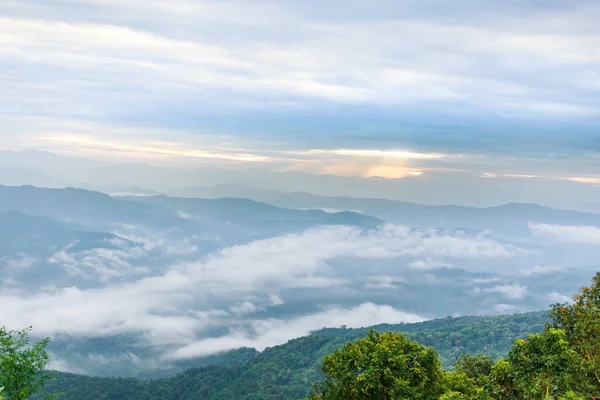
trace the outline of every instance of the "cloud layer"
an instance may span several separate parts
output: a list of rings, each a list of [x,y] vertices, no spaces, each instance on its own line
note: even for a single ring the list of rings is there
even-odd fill
[[[595,22],[600,16],[600,7],[587,0],[568,7],[557,4],[476,2],[461,0],[451,5],[413,0],[346,3],[284,0],[275,4],[261,2],[197,0],[172,0],[167,7],[159,1],[27,1],[9,0],[0,4],[0,79],[5,89],[0,96],[0,121],[5,129],[2,147],[46,149],[109,158],[230,164],[251,163],[274,169],[290,169],[338,175],[395,178],[420,177],[441,168],[447,170],[476,171],[476,176],[522,179],[526,177],[562,178],[588,185],[598,185],[597,160],[590,164],[579,161],[591,155],[599,118],[600,78],[596,75],[600,32]],[[483,156],[490,152],[528,157],[517,169],[511,159],[480,165],[481,159],[456,159],[457,154]],[[571,163],[556,163],[567,154]],[[544,159],[543,166],[528,160]]]
[[[196,261],[175,263],[163,273],[119,283],[106,282],[104,286],[85,289],[74,287],[43,288],[40,292],[28,294],[4,290],[0,295],[1,303],[0,318],[8,327],[35,325],[37,333],[48,335],[100,336],[126,334],[143,334],[150,343],[162,346],[182,345],[194,355],[231,348],[240,343],[264,348],[323,327],[340,325],[365,326],[383,322],[415,321],[424,318],[413,313],[407,313],[388,305],[369,302],[345,306],[328,305],[321,311],[315,311],[303,316],[262,318],[286,304],[282,292],[313,290],[317,293],[324,288],[335,291],[350,290],[361,278],[369,290],[377,290],[404,283],[400,276],[348,274],[336,260],[398,260],[398,271],[411,260],[425,259],[429,268],[446,264],[434,260],[462,260],[509,259],[525,253],[517,247],[504,245],[484,235],[454,236],[435,231],[394,226],[366,232],[348,227],[333,227],[310,230],[300,234],[291,234],[227,248]],[[134,268],[127,262],[134,260],[139,251],[134,248],[129,258],[122,255],[123,249],[100,253],[96,250],[73,254],[62,251],[53,256],[54,261],[80,270],[84,265],[98,272],[101,266],[122,263],[128,268]],[[230,334],[208,341],[196,341],[208,329],[219,326],[231,329]],[[182,358],[187,350],[178,350],[174,356]],[[377,273],[376,267],[370,273]]]
[[[537,235],[561,242],[578,244],[584,244],[596,246],[600,246],[600,228],[593,226],[570,226],[541,224],[530,224],[531,230]]]
[[[344,325],[350,328],[359,328],[384,323],[420,322],[424,319],[417,315],[400,311],[388,306],[381,306],[370,303],[364,303],[356,307],[348,309],[337,307],[330,307],[320,312],[285,321],[273,319],[251,321],[250,328],[235,330],[225,336],[209,339],[203,339],[175,350],[166,357],[172,359],[179,359],[192,358],[243,347],[255,348],[260,351],[298,337],[307,335],[314,331],[326,327],[338,327]]]

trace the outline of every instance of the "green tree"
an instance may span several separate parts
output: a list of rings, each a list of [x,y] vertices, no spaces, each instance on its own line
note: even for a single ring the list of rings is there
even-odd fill
[[[581,358],[581,366],[582,370],[579,375],[578,383],[583,389],[594,393],[600,398],[600,271],[593,278],[591,286],[581,288],[579,293],[573,296],[573,304],[557,304],[553,306],[551,315],[554,327],[564,330],[571,346]]]
[[[561,398],[568,398],[573,395],[573,376],[576,371],[576,354],[569,346],[564,331],[550,327],[543,333],[530,335],[528,339],[517,340],[505,360],[500,360],[492,369],[488,386],[488,391],[493,398],[498,399],[533,400],[545,400]]]
[[[461,372],[454,371],[446,373],[446,383],[445,392],[439,400],[490,400],[490,397],[483,387],[479,386],[474,379]]]
[[[31,327],[18,331],[8,331],[5,327],[0,327],[0,385],[3,389],[2,394],[6,400],[20,400],[27,399],[34,394],[42,392],[45,399],[54,398],[45,392],[44,388],[47,382],[53,378],[52,374],[44,370],[49,361],[49,357],[45,348],[50,340],[46,339],[33,344],[29,343],[29,335]]]
[[[461,373],[475,381],[477,385],[482,386],[487,382],[494,366],[494,361],[489,355],[481,354],[474,355],[472,354],[463,354],[458,359],[454,365],[454,368],[457,373]]]
[[[402,334],[389,332],[381,334],[372,329],[366,337],[345,345],[343,348],[324,358],[322,369],[326,379],[322,384],[317,384],[312,399],[335,400],[383,400],[400,399],[429,400],[438,399],[444,389],[444,374],[441,368],[439,357],[436,351],[409,339]]]

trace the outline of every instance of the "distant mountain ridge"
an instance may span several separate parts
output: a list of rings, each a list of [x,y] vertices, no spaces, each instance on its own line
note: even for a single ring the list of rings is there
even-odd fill
[[[288,193],[231,185],[222,185],[208,188],[189,188],[176,191],[176,195],[195,197],[227,197],[236,196],[245,197],[279,206],[284,205],[289,208],[308,209],[347,210],[356,211],[382,219],[386,222],[410,226],[423,226],[437,228],[467,228],[481,230],[492,230],[507,237],[527,237],[529,233],[528,222],[562,225],[587,225],[600,226],[600,214],[553,208],[531,203],[509,203],[497,206],[485,207],[474,207],[451,205],[424,205],[410,202],[373,198],[327,197],[300,192]]]
[[[206,165],[197,166],[155,165],[137,162],[119,162],[64,155],[37,150],[11,151],[0,151],[0,184],[32,184],[38,186],[76,186],[112,193],[153,194],[157,192],[174,196],[188,196],[190,191],[194,191],[191,197],[206,197],[198,192],[217,185],[219,194],[211,197],[245,197],[260,201],[270,202],[255,196],[252,191],[269,192],[303,192],[320,194],[325,196],[374,197],[402,200],[409,199],[414,203],[431,204],[452,203],[485,205],[494,202],[508,202],[517,198],[524,202],[544,202],[551,206],[600,213],[597,189],[590,185],[567,181],[555,183],[565,192],[572,193],[572,198],[563,199],[553,198],[553,191],[544,185],[538,185],[538,180],[511,179],[510,184],[516,186],[509,191],[508,181],[498,178],[502,183],[496,191],[489,181],[476,176],[468,178],[468,183],[457,179],[456,174],[440,174],[439,185],[433,187],[428,179],[418,177],[398,179],[347,177],[291,171],[276,171],[265,168],[229,169]],[[28,172],[17,176],[13,174],[5,175],[6,180],[2,179],[2,168],[17,169]],[[465,184],[461,195],[453,195],[455,186]],[[225,191],[226,186],[238,189]],[[438,190],[440,200],[430,198],[438,196]],[[480,185],[479,192],[473,189]],[[193,188],[201,184],[204,188]],[[216,189],[208,189],[214,193]]]
[[[128,201],[154,205],[180,211],[194,216],[200,220],[227,220],[236,221],[236,223],[256,221],[257,218],[275,222],[283,220],[293,220],[305,222],[312,221],[328,225],[339,224],[354,225],[369,228],[375,228],[384,222],[373,217],[352,212],[326,212],[318,209],[310,210],[300,210],[280,207],[244,198],[222,198],[214,199],[182,198],[163,196],[129,196],[120,198]]]
[[[112,234],[101,232],[95,232],[89,228],[73,224],[59,222],[48,218],[31,216],[18,211],[0,211],[0,218],[0,254],[20,253],[39,254],[40,251],[46,253],[63,248],[70,245],[72,251],[100,247],[110,247],[110,241],[117,240],[123,244],[130,242]]]
[[[462,228],[490,232],[511,240],[531,237],[530,223],[540,223],[552,225],[591,226],[600,227],[600,214],[551,208],[536,204],[514,203],[482,208],[450,205],[440,206],[423,205],[409,202],[381,199],[317,196],[306,193],[287,193],[270,191],[250,190],[241,197],[232,196],[239,188],[231,186],[179,192],[182,196],[195,194],[201,197],[179,197],[162,195],[113,197],[100,192],[72,188],[56,189],[39,188],[32,186],[0,186],[0,210],[16,210],[32,215],[43,216],[62,221],[70,221],[91,226],[100,219],[106,224],[95,227],[104,229],[110,221],[137,224],[147,224],[188,229],[197,229],[199,224],[222,224],[232,220],[238,225],[262,224],[269,230],[276,229],[278,221],[285,220],[291,229],[299,230],[318,225],[348,225],[371,228],[387,223],[417,227],[428,227],[440,229],[457,229]],[[229,196],[212,198],[221,194]]]
[[[175,198],[163,196],[143,196],[113,197],[104,193],[82,189],[68,188],[40,188],[29,185],[25,186],[0,186],[0,211],[15,211],[36,217],[42,217],[65,223],[73,223],[93,230],[110,232],[122,225],[141,226],[159,231],[169,230],[182,235],[197,235],[201,233],[219,235],[228,243],[234,244],[240,241],[263,238],[284,233],[298,232],[323,225],[347,225],[370,229],[382,225],[383,221],[373,217],[350,212],[328,213],[321,210],[304,210],[288,209],[246,199],[222,199],[210,200]]]

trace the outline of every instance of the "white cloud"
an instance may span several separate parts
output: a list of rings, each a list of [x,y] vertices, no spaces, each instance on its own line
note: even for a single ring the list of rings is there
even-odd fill
[[[198,246],[192,243],[194,239],[199,239],[203,237],[183,237],[174,230],[160,231],[151,230],[144,226],[119,224],[113,233],[119,237],[142,245],[143,249],[149,252],[153,252],[175,256],[188,256],[192,255],[198,251]]]
[[[436,13],[411,15],[411,7],[370,9],[367,17],[359,10],[367,4],[359,1],[353,10],[348,9],[348,18],[310,18],[323,4],[309,3],[304,7],[285,2],[277,4],[172,0],[168,6],[135,2],[96,1],[79,3],[77,9],[56,13],[55,8],[32,3],[24,13],[17,5],[4,5],[6,17],[0,20],[4,32],[0,47],[7,62],[24,67],[12,71],[2,102],[16,109],[26,109],[27,104],[41,111],[68,109],[83,114],[103,115],[137,99],[141,107],[172,100],[187,103],[211,96],[211,104],[251,107],[265,107],[274,102],[281,107],[305,105],[304,98],[344,102],[364,102],[402,105],[423,101],[448,101],[477,108],[553,116],[558,114],[579,116],[597,114],[594,103],[578,96],[590,83],[589,66],[600,62],[596,52],[600,35],[593,25],[595,10],[561,12],[561,24],[551,19],[553,13],[527,13],[527,24],[514,24],[510,7],[497,12],[478,9],[489,18],[452,21],[436,17]],[[573,31],[570,26],[585,23],[592,29],[584,35]],[[563,94],[563,102],[548,102],[548,92]],[[98,90],[98,86],[122,89],[117,92]],[[76,101],[87,97],[88,106]],[[389,40],[384,38],[411,38],[407,40]]]
[[[538,265],[531,268],[526,269],[522,269],[520,272],[521,275],[528,276],[545,275],[563,271],[563,268],[557,266],[547,265]]]
[[[271,294],[270,296],[269,294],[270,301],[272,305],[282,305],[285,303],[282,297],[278,295],[275,295]]]
[[[36,258],[26,254],[19,254],[11,258],[5,257],[0,257],[0,265],[6,268],[6,272],[12,272],[17,273],[26,271],[32,268],[38,260]]]
[[[410,268],[426,270],[427,269],[434,269],[444,267],[451,267],[451,264],[433,260],[427,259],[423,260],[415,260],[408,264]]]
[[[470,282],[474,284],[480,284],[491,283],[499,281],[500,279],[496,277],[493,277],[489,278],[476,278],[471,280]]]
[[[196,262],[185,262],[171,266],[161,275],[143,278],[127,283],[108,285],[98,289],[62,288],[49,288],[36,294],[20,294],[0,293],[0,318],[7,326],[16,328],[32,324],[40,334],[109,335],[124,333],[145,333],[153,343],[180,343],[194,337],[212,324],[232,323],[236,320],[222,310],[215,314],[213,301],[220,301],[227,307],[232,306],[236,311],[249,310],[249,303],[239,308],[249,295],[295,288],[308,288],[343,287],[351,283],[343,270],[336,271],[330,261],[338,257],[354,257],[370,259],[416,256],[439,256],[471,259],[504,258],[518,254],[518,249],[505,247],[496,241],[481,235],[458,237],[445,235],[433,230],[421,231],[402,227],[388,226],[380,230],[365,232],[349,227],[330,227],[310,230],[300,234],[287,235],[224,249]],[[74,268],[98,268],[114,263],[115,268],[127,268],[128,253],[122,254],[120,249],[109,251],[95,249],[91,251],[72,254],[66,251],[55,255],[55,261]],[[363,284],[391,284],[399,282],[399,278],[379,278]],[[271,294],[270,304],[279,305],[284,302],[280,295]],[[260,302],[252,301],[255,307],[265,307]]]
[[[54,335],[67,334],[79,336],[99,336],[129,333],[147,332],[151,341],[165,342],[178,341],[191,335],[204,325],[204,321],[198,319],[184,311],[177,310],[177,307],[189,303],[192,290],[186,278],[171,273],[161,277],[145,278],[134,283],[110,286],[100,289],[82,290],[74,287],[50,290],[33,295],[20,296],[5,294],[0,297],[4,306],[0,311],[0,318],[7,326],[15,328],[33,325],[39,335]]]
[[[418,153],[406,151],[390,150],[371,150],[349,149],[339,149],[335,150],[311,150],[306,153],[318,155],[323,154],[329,154],[343,156],[377,158],[389,158],[412,159],[438,159],[452,157],[449,155],[434,153]]]
[[[542,296],[542,298],[554,304],[555,303],[568,303],[572,302],[572,298],[569,296],[556,292],[552,292]]]
[[[508,299],[515,299],[513,300],[523,299],[527,294],[527,287],[515,284],[513,285],[500,285],[489,288],[484,289],[483,291],[489,293],[498,293],[502,295]]]
[[[70,363],[63,359],[58,358],[52,354],[50,354],[50,361],[47,366],[47,370],[57,371],[62,372],[76,374],[84,374],[85,371],[81,369],[70,364]]]
[[[319,148],[323,143],[309,144],[317,151],[298,160],[269,147],[261,138],[250,146],[247,142],[252,133],[241,134],[234,128],[186,128],[191,103],[198,115],[221,116],[232,110],[252,111],[320,113],[331,103],[356,104],[408,111],[434,108],[436,115],[463,113],[491,113],[565,119],[599,116],[595,100],[598,78],[592,67],[600,62],[595,52],[600,36],[593,24],[597,10],[561,11],[559,20],[554,13],[530,9],[524,24],[514,24],[513,7],[489,8],[462,3],[470,16],[475,7],[488,18],[463,20],[456,15],[442,19],[437,12],[413,12],[425,6],[367,8],[365,1],[359,1],[335,19],[323,15],[337,15],[335,6],[309,2],[302,6],[288,2],[228,2],[172,0],[169,6],[128,1],[84,1],[66,10],[55,0],[44,2],[2,2],[0,49],[7,67],[0,77],[5,88],[0,96],[1,122],[8,133],[3,140],[4,146],[35,147],[100,157],[226,164],[263,163],[269,168],[310,164],[320,173],[369,177],[412,178],[432,172],[422,164],[445,163],[454,168],[455,155],[411,149],[355,148],[347,136],[343,148]],[[150,128],[151,116],[164,114],[165,108],[183,117],[159,122],[170,126],[164,129]],[[43,116],[52,121],[68,120],[72,126],[62,128],[39,126],[30,116]],[[129,121],[147,121],[137,129],[118,122],[126,109]],[[221,146],[218,140],[199,140],[226,136],[233,146]],[[96,129],[77,129],[76,124],[95,121]],[[593,183],[594,178],[581,169],[581,182]],[[321,163],[311,163],[322,154],[328,158]],[[587,25],[585,34],[571,27]],[[538,176],[516,172],[513,177]],[[483,176],[495,176],[492,170]]]
[[[68,274],[72,276],[95,280],[96,279],[103,283],[113,279],[131,275],[145,275],[149,273],[149,269],[142,267],[135,267],[126,260],[133,258],[131,254],[126,251],[100,248],[73,253],[69,253],[65,250],[58,251],[51,256],[47,261],[52,264],[57,264]]]
[[[235,304],[229,307],[229,308],[233,314],[240,315],[251,314],[261,310],[261,308],[250,302],[246,301],[244,302],[239,304]]]
[[[600,246],[600,228],[595,226],[573,226],[530,223],[529,226],[533,233],[537,235],[546,237],[560,242],[571,243],[576,243]]]
[[[181,211],[177,211],[177,214],[179,218],[187,220],[193,220],[192,215],[185,213]]]
[[[124,360],[128,361],[134,365],[139,365],[141,361],[140,357],[135,354],[131,352],[126,352],[116,355],[107,355],[96,353],[92,353],[88,354],[87,358],[95,364],[108,365],[112,365]]]
[[[494,308],[496,312],[505,314],[514,313],[519,313],[525,311],[524,307],[518,305],[510,304],[497,304]]]
[[[498,242],[483,235],[473,236],[453,236],[441,234],[433,230],[420,231],[398,226],[387,226],[382,229],[366,233],[356,228],[346,227],[330,227],[310,230],[300,235],[290,235],[258,241],[247,245],[230,247],[200,262],[182,263],[177,269],[211,290],[230,292],[253,289],[275,283],[281,287],[322,287],[340,283],[339,278],[328,276],[330,269],[327,261],[336,257],[353,257],[370,259],[404,257],[437,256],[472,259],[505,258],[520,254],[520,249],[504,246]]]
[[[149,274],[150,270],[145,267],[136,266],[132,265],[132,261],[139,261],[148,255],[147,251],[141,247],[129,244],[120,239],[111,239],[106,243],[114,247],[96,248],[79,251],[72,251],[73,243],[51,255],[48,259],[48,263],[59,265],[66,273],[72,276],[81,277],[89,279],[96,279],[102,282],[106,282],[116,278],[134,275],[140,276]]]
[[[309,334],[313,331],[327,327],[339,327],[343,325],[353,328],[364,327],[384,323],[419,322],[425,319],[415,314],[406,313],[395,309],[389,306],[365,303],[356,307],[348,309],[337,307],[330,307],[321,312],[288,320],[271,319],[253,321],[249,329],[241,329],[233,330],[230,334],[216,338],[204,339],[180,348],[170,354],[169,359],[181,359],[190,358],[217,353],[241,347],[252,347],[261,351],[268,347],[284,343],[292,339]]]

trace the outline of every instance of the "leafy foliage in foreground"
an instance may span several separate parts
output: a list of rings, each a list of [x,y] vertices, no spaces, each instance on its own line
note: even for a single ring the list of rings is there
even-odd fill
[[[368,333],[367,337],[348,344],[331,355],[325,357],[322,368],[326,378],[323,384],[317,386],[317,391],[311,399],[323,398],[333,400],[374,399],[403,399],[424,400],[437,398],[442,394],[444,385],[444,375],[441,367],[438,352],[409,339],[404,335],[390,332],[381,334],[374,330]]]
[[[580,385],[575,377],[579,371],[578,355],[570,346],[564,331],[549,326],[543,333],[530,335],[527,339],[517,340],[507,357],[492,365],[489,358],[468,356],[462,358],[454,372],[443,372],[439,362],[439,355],[431,348],[409,340],[403,334],[390,332],[381,334],[373,330],[366,337],[346,345],[323,360],[324,381],[316,384],[313,392],[307,400],[386,400],[403,399],[426,400],[545,400],[558,399],[569,400],[590,398],[594,390]]]
[[[579,294],[575,295],[573,304],[554,305],[552,314],[553,322],[546,325],[544,331],[515,341],[506,358],[498,360],[495,365],[490,357],[463,355],[458,361],[453,372],[444,373],[440,367],[439,356],[433,349],[408,340],[401,332],[380,334],[373,330],[366,337],[346,345],[324,359],[322,368],[326,379],[315,385],[313,392],[307,400],[382,400],[405,399],[430,400],[573,400],[596,399],[600,393],[598,331],[600,320],[600,272],[593,279],[591,287],[584,287]]]
[[[28,399],[34,394],[42,391],[44,399],[53,399],[45,390],[45,385],[53,378],[52,374],[43,370],[50,360],[46,349],[49,339],[45,339],[33,344],[29,344],[29,334],[32,328],[27,328],[20,331],[9,331],[0,326],[0,400],[21,400]]]

